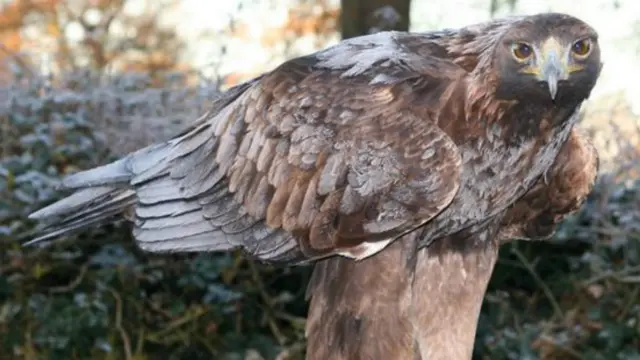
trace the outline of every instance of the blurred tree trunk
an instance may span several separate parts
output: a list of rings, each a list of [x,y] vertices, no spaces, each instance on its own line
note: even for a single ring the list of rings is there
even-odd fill
[[[341,0],[341,16],[340,18],[342,38],[345,39],[380,31],[393,30],[408,31],[409,25],[410,0]]]
[[[490,9],[489,9],[491,18],[492,17],[494,17],[498,11],[499,10],[504,6],[506,5],[508,8],[510,13],[513,13],[518,0],[491,0],[490,5]]]

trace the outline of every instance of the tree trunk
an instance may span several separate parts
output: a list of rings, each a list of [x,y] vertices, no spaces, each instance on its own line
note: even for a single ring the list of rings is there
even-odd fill
[[[341,0],[341,31],[343,40],[349,38],[381,31],[391,30],[408,31],[409,25],[410,0]]]

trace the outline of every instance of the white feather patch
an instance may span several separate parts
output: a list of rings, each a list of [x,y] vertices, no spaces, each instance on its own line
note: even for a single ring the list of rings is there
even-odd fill
[[[333,69],[345,70],[343,77],[357,76],[363,73],[379,62],[390,60],[400,60],[405,53],[396,40],[396,36],[397,32],[391,31],[387,31],[348,39],[338,44],[316,54],[317,58],[321,60],[317,66]]]
[[[359,245],[338,252],[339,255],[357,260],[361,260],[376,254],[382,250],[390,244],[394,240],[392,239],[373,242],[364,242]]]

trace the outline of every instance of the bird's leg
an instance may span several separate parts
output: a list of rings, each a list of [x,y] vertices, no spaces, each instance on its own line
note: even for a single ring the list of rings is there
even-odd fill
[[[413,331],[410,312],[411,282],[413,278],[413,265],[415,258],[415,234],[411,233],[400,238],[379,253],[358,261],[341,256],[336,256],[319,261],[316,265],[306,294],[311,297],[309,308],[306,331],[307,341],[307,360],[343,360],[366,359],[402,360],[415,358]]]
[[[412,318],[416,334],[414,335],[419,349],[419,359],[440,360],[467,360],[471,359],[481,305],[498,255],[498,244],[494,236],[498,228],[499,222],[492,222],[484,225],[484,229],[474,229],[465,234],[460,233],[434,241],[430,247],[421,249],[418,255],[412,290]]]

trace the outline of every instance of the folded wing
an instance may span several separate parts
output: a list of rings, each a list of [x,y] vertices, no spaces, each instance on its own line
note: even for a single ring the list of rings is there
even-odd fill
[[[71,175],[62,182],[65,188],[77,189],[74,194],[35,213],[30,217],[49,220],[50,224],[43,235],[30,243],[37,243],[124,215],[134,222],[134,236],[140,247],[148,251],[219,251],[240,248],[263,260],[309,259],[334,254],[362,258],[379,251],[390,241],[428,221],[448,205],[458,189],[461,159],[455,144],[437,125],[429,111],[415,113],[412,101],[416,92],[444,92],[458,79],[449,73],[429,76],[398,66],[381,67],[374,80],[371,71],[344,76],[344,72],[320,66],[310,57],[292,60],[253,81],[232,89],[215,102],[213,109],[187,131],[170,141],[145,148],[107,165]],[[435,93],[428,98],[439,98]]]

